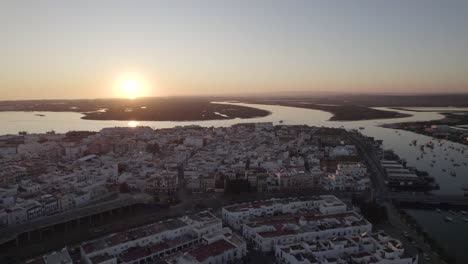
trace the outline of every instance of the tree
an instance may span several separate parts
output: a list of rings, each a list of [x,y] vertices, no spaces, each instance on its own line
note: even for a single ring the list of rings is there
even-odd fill
[[[241,179],[227,179],[226,181],[225,192],[229,194],[238,194],[243,193],[250,192],[250,185],[248,181],[249,180]]]
[[[160,153],[160,147],[158,143],[151,143],[153,144],[149,143],[151,144],[147,144],[146,149],[146,151],[153,154],[153,155],[157,153]]]
[[[123,182],[125,183],[121,183],[119,186],[119,191],[122,193],[129,193],[131,191],[130,188],[127,183]]]

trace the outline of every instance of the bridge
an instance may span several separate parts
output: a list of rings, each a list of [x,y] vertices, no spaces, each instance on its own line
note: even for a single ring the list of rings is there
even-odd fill
[[[119,209],[126,208],[131,208],[133,205],[143,203],[142,199],[136,199],[127,195],[120,195],[120,196],[109,201],[97,203],[98,204],[93,203],[89,206],[77,208],[76,209],[53,215],[39,218],[39,219],[15,226],[6,228],[0,229],[0,245],[14,240],[18,244],[19,235],[27,234],[28,238],[30,237],[30,232],[50,228],[62,224],[67,224],[75,221],[78,226],[80,225],[80,219],[97,215]]]
[[[399,202],[419,203],[424,204],[431,204],[436,205],[440,204],[461,205],[468,205],[468,197],[459,195],[460,196],[452,195],[433,195],[415,194],[415,195],[408,193],[395,193],[387,193],[383,198],[389,200],[393,200]]]

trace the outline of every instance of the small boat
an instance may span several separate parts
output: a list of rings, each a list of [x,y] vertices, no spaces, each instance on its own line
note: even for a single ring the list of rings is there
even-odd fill
[[[362,127],[359,127],[360,130],[364,130],[366,128]]]
[[[42,117],[46,116],[43,114],[34,114],[37,116]]]
[[[452,222],[453,220],[453,218],[452,217],[448,217],[448,216],[443,219],[448,222]]]
[[[281,124],[285,121],[282,120],[280,120],[279,123]]]
[[[441,213],[441,210],[438,208],[436,208],[436,211],[439,213]]]
[[[463,221],[468,222],[468,218],[463,218]]]
[[[461,211],[461,214],[466,215],[468,215],[468,213],[465,211]]]
[[[449,210],[449,213],[455,215],[457,213],[455,211],[451,210]]]

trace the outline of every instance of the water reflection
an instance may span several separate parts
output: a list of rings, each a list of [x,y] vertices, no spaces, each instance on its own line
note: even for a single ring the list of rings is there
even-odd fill
[[[140,126],[140,122],[136,121],[129,121],[128,124],[129,127],[135,127]]]

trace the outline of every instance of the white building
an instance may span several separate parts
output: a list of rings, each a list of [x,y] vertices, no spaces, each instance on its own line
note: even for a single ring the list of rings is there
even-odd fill
[[[278,214],[295,213],[302,209],[314,209],[321,210],[325,213],[336,212],[346,212],[346,205],[334,196],[328,195],[323,195],[324,196],[277,199],[273,199],[226,206],[222,208],[222,218],[225,223],[235,229],[241,229],[242,225],[250,220],[251,218],[263,216],[271,216]]]
[[[216,264],[231,263],[244,257],[247,253],[246,244],[244,240],[235,234],[228,228],[223,228],[220,232],[207,235],[204,236],[202,243],[184,254],[176,260],[176,264],[189,264],[193,263],[198,264]]]
[[[200,212],[198,214],[159,222],[145,226],[114,234],[101,238],[95,240],[82,243],[81,248],[82,261],[87,264],[102,263],[149,263],[163,259],[176,256],[179,252],[192,252],[183,255],[186,256],[193,256],[197,259],[202,259],[196,252],[211,252],[214,254],[207,255],[203,255],[205,259],[213,259],[224,258],[235,259],[246,254],[245,242],[228,230],[223,229],[221,220],[208,212]],[[223,247],[228,243],[229,247]],[[214,253],[211,249],[216,249]],[[209,263],[201,261],[200,263]]]
[[[252,219],[249,223],[244,224],[243,229],[243,235],[246,240],[251,243],[258,249],[265,252],[273,250],[276,245],[285,245],[304,241],[308,242],[323,239],[345,236],[355,236],[372,230],[372,225],[361,216],[352,210],[344,213],[338,213],[324,214],[316,212],[290,214]]]
[[[345,190],[362,191],[366,190],[370,188],[370,179],[367,173],[367,169],[365,165],[359,162],[342,162],[337,165],[336,171],[327,175],[328,176],[322,179],[322,183],[323,187],[327,190]]]
[[[404,250],[400,242],[387,236],[386,234],[365,234],[362,235],[319,240],[308,242],[303,242],[287,245],[275,246],[275,256],[278,263],[299,264],[352,263],[404,264],[414,264],[418,263],[418,258],[404,255]]]
[[[56,251],[53,252],[49,254],[43,256],[42,258],[45,264],[58,264],[56,263],[65,264],[73,264],[73,262],[71,258],[67,248],[63,248],[62,250],[56,252]]]

